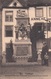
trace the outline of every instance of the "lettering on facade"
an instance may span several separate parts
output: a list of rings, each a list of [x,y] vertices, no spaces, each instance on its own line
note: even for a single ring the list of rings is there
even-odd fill
[[[39,18],[41,17],[36,17],[38,18],[31,18],[31,20],[45,20],[45,17]],[[48,18],[48,20],[51,20],[51,18]]]

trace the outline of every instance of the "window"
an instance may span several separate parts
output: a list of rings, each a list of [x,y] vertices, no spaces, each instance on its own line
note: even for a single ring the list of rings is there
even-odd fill
[[[48,41],[48,48],[51,49],[51,38],[49,38]],[[46,41],[47,41],[47,40],[46,39]]]
[[[49,17],[51,17],[51,8],[49,8]]]
[[[38,24],[38,22],[34,24],[34,33],[36,37],[37,40],[42,39],[44,39],[45,38],[44,33],[44,23],[39,22]]]
[[[51,38],[49,41],[49,47],[51,50]]]
[[[49,23],[48,24],[48,31],[51,31],[51,22]]]
[[[36,25],[34,26],[38,28],[36,28],[37,30],[38,31],[44,31],[44,23],[43,22],[39,22],[38,24],[38,22],[33,25]]]
[[[45,29],[43,30],[48,31],[46,30],[51,31],[51,23],[45,23]]]
[[[13,35],[13,26],[5,26],[5,36],[8,37],[12,37]]]
[[[13,20],[13,11],[6,11],[5,14],[5,21],[8,22],[12,22]]]
[[[38,17],[43,17],[43,8],[35,8],[35,16]]]

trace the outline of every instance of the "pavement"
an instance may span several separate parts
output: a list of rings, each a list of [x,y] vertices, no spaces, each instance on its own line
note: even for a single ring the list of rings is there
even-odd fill
[[[19,78],[24,79],[51,79],[51,60],[49,63],[49,66],[44,66],[36,64],[22,65],[8,66],[0,66],[0,79],[21,79]]]

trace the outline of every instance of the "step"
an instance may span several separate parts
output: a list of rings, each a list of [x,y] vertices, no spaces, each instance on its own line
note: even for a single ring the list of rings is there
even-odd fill
[[[23,63],[22,64],[18,63],[20,64],[16,63],[12,62],[14,63],[6,63],[1,65],[4,66],[26,66],[33,65],[38,66],[36,65],[40,65],[42,64],[37,62],[33,62]]]

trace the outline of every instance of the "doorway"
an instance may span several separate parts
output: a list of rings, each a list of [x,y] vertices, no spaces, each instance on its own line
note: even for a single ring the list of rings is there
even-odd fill
[[[39,40],[41,40],[41,41],[45,39],[44,32],[44,28],[43,23],[35,23],[31,30],[30,34],[30,38],[32,43],[32,61],[37,61],[37,57],[38,57],[37,53],[37,49],[36,45]]]

